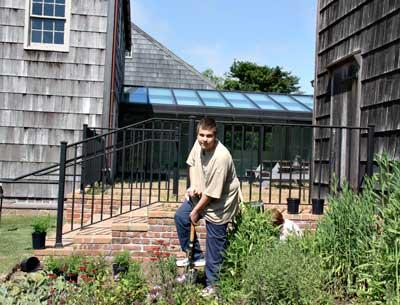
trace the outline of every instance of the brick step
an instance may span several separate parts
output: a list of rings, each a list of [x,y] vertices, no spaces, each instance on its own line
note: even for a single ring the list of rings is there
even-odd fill
[[[63,237],[63,241],[66,246],[60,249],[54,247],[54,238],[46,240],[49,246],[48,249],[35,251],[35,255],[44,256],[52,255],[63,256],[73,253],[89,255],[103,255],[110,257],[123,250],[130,250],[131,257],[136,260],[143,261],[156,260],[158,256],[164,256],[175,255],[183,258],[185,254],[181,251],[179,241],[177,235],[173,218],[176,210],[181,203],[171,202],[166,203],[158,203],[120,215],[69,233]],[[285,218],[290,219],[297,223],[300,227],[315,229],[317,221],[323,216],[311,214],[311,205],[300,205],[300,214],[287,214],[287,205],[278,205],[266,204],[265,209],[275,208],[282,212]],[[205,249],[205,240],[206,234],[205,221],[201,220],[200,225],[195,228],[202,248]],[[100,220],[100,214],[95,214],[93,218],[94,222]]]

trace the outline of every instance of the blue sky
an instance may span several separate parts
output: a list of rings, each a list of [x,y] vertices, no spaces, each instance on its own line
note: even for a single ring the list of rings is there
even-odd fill
[[[231,0],[131,0],[132,14],[132,19],[137,25],[201,72],[208,68],[212,68],[217,75],[222,75],[227,72],[234,59],[251,61],[261,65],[274,66],[278,65],[300,77],[301,90],[310,94],[314,92],[309,82],[314,78],[314,73],[316,0],[249,0],[245,1]]]

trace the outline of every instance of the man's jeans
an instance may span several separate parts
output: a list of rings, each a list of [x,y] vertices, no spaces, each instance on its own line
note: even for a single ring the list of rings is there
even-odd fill
[[[227,230],[228,224],[219,225],[206,221],[206,229],[207,233],[206,238],[206,253],[205,257],[206,261],[206,265],[205,269],[207,285],[215,284],[219,279],[219,270],[223,260],[223,256],[226,244]],[[182,251],[186,251],[188,249],[190,232],[190,220],[189,216],[192,210],[192,206],[189,201],[185,200],[177,210],[174,218],[179,239]],[[197,235],[195,235],[194,248],[194,259],[196,260],[202,257],[202,252],[198,240]]]

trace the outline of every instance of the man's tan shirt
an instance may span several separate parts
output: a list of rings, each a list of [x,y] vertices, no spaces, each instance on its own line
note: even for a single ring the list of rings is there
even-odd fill
[[[230,221],[235,215],[239,208],[239,181],[237,177],[233,161],[230,153],[224,145],[218,141],[216,147],[213,151],[209,152],[202,150],[200,144],[196,141],[187,160],[187,164],[193,168],[194,172],[193,178],[190,185],[213,199],[200,214],[208,221],[217,224],[224,224]],[[199,202],[196,199],[195,203]]]

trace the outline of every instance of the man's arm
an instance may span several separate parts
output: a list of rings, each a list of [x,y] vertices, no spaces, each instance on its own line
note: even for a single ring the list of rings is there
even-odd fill
[[[201,198],[197,205],[195,206],[190,214],[190,218],[192,223],[195,224],[197,223],[200,217],[200,215],[199,213],[211,202],[212,198],[204,194],[202,194]]]
[[[194,167],[190,166],[189,169],[190,186],[188,190],[188,194],[190,197],[194,197],[196,196],[201,197],[202,194],[201,191],[198,190],[196,185],[193,185],[193,181],[196,181],[194,175],[195,177],[195,171]]]

